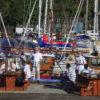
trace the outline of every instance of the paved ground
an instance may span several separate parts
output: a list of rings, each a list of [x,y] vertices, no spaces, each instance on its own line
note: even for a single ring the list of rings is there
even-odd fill
[[[0,100],[100,100],[100,97],[91,97],[93,96],[89,97],[88,96],[84,97],[80,96],[79,93],[77,93],[69,94],[62,89],[60,89],[60,88],[50,84],[49,86],[49,84],[45,86],[44,84],[32,84],[28,89],[27,91],[21,92],[13,92],[15,91],[7,92],[0,92]]]
[[[28,94],[30,93],[19,94],[13,93],[14,94],[9,93],[11,94],[0,94],[0,100],[100,100],[100,97],[88,97],[76,96],[74,95],[75,96],[71,95],[59,94],[46,94],[32,93]]]
[[[4,92],[6,91],[1,91],[0,93],[29,93],[27,94],[32,93],[38,93],[42,94],[40,93],[45,94],[67,94],[67,92],[66,92],[58,86],[57,86],[53,84],[42,84],[38,83],[34,83],[32,84],[28,87],[27,91],[8,91]]]
[[[47,84],[45,85],[43,84],[34,84],[30,86],[26,92],[27,93],[42,93],[49,94],[47,93],[54,94],[66,94],[68,93],[64,91],[64,90],[57,86],[53,85],[49,84],[51,85]]]

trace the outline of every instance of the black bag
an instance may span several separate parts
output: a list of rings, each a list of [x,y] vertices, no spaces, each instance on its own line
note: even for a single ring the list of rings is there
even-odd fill
[[[17,77],[15,82],[15,86],[18,87],[22,87],[24,84],[24,77],[20,76],[21,77]]]

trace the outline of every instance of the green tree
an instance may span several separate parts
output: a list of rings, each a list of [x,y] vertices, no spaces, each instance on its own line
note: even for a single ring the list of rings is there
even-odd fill
[[[0,12],[1,12],[6,26],[13,26],[15,27],[17,25],[23,25],[23,24],[25,25],[28,19],[30,11],[31,11],[33,5],[35,0],[0,0]],[[57,18],[62,19],[60,18],[65,18],[65,16],[70,17],[74,17],[80,0],[53,0],[53,7],[54,13],[54,17]],[[94,9],[93,11],[94,7],[94,0],[89,0],[89,20],[93,19]],[[37,24],[38,22],[37,23],[38,19],[38,4],[37,2],[35,9],[35,13],[34,11],[32,19],[31,24]],[[82,9],[80,17],[84,17],[85,14],[86,4],[85,2],[84,5],[82,8]],[[42,18],[43,21],[44,18],[45,0],[43,0]],[[100,0],[99,0],[99,4],[100,4]],[[83,0],[85,1],[87,0]]]

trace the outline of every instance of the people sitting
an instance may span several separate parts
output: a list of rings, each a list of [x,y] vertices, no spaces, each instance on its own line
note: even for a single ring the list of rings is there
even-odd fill
[[[16,76],[15,85],[16,87],[20,87],[24,86],[25,79],[25,75],[23,71],[24,70],[19,70],[17,71],[16,72]]]
[[[87,65],[89,64],[85,64],[84,66],[84,70],[82,70],[81,74],[86,75],[84,76],[89,76],[92,71],[92,69]]]
[[[73,54],[69,54],[69,56],[67,58],[65,64],[66,62],[66,65],[68,73],[69,78],[74,84],[76,81],[76,69],[75,60],[75,56]]]
[[[0,65],[0,75],[2,75],[5,71],[5,62],[1,62]]]
[[[23,71],[24,71],[25,75],[25,80],[31,82],[32,82],[33,78],[32,77],[32,70],[31,72],[32,66],[30,64],[32,63],[30,61],[26,61],[25,64]]]
[[[2,87],[6,86],[6,79],[4,75],[3,74],[5,71],[5,64],[6,63],[2,62],[0,64],[0,87]]]

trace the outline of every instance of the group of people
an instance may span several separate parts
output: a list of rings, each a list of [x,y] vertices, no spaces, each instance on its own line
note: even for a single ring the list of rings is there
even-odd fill
[[[23,70],[25,74],[25,80],[33,81],[31,80],[36,79],[40,80],[40,66],[41,68],[40,64],[43,58],[43,54],[40,52],[40,48],[38,47],[36,47],[34,52],[31,53],[31,57],[32,57],[31,61],[29,60],[24,61],[24,63],[22,67],[20,68],[19,67],[20,65],[19,64],[21,61],[20,60],[16,62],[11,63],[11,62],[7,64],[10,65],[11,65],[12,63],[12,67],[11,70],[14,71],[17,69],[24,69]],[[65,62],[65,63],[67,67],[67,73],[70,80],[74,83],[76,82],[77,74],[80,74],[83,70],[84,72],[84,65],[87,63],[85,57],[81,54],[83,53],[79,52],[75,54],[69,54],[69,57],[67,54],[67,56],[64,62]],[[6,64],[4,63],[3,62],[0,66],[0,74],[1,74],[5,71],[6,67]],[[23,60],[25,60],[24,57],[23,56],[20,58],[23,58]],[[56,55],[55,58],[56,60]],[[11,66],[9,67],[10,68]]]
[[[33,61],[31,64],[30,61],[26,61],[26,63],[24,67],[24,72],[26,76],[26,80],[29,79],[27,80],[32,81],[33,77],[35,80],[37,78],[39,81],[40,77],[40,69],[41,65],[40,64],[42,60],[43,56],[42,58],[42,53],[41,53],[39,48],[36,48],[35,51],[36,52],[32,55],[34,60]]]
[[[19,71],[18,70],[20,71],[21,70],[24,72],[25,76],[25,80],[27,80],[32,81],[34,77],[34,79],[40,79],[40,63],[42,59],[42,53],[40,52],[40,48],[38,47],[36,47],[34,51],[31,55],[31,58],[32,56],[33,60],[24,59],[26,58],[22,55],[21,54],[20,58],[17,58],[16,61],[11,60],[13,59],[8,58],[6,62],[2,61],[1,60],[0,67],[0,75],[4,74],[6,72],[12,72],[10,73],[15,72]]]
[[[83,53],[79,52],[75,54],[69,54],[69,55],[66,60],[65,62],[67,67],[67,71],[69,79],[74,83],[76,82],[77,75],[82,73],[85,69],[85,64],[86,66],[87,62],[85,58],[82,54]]]

